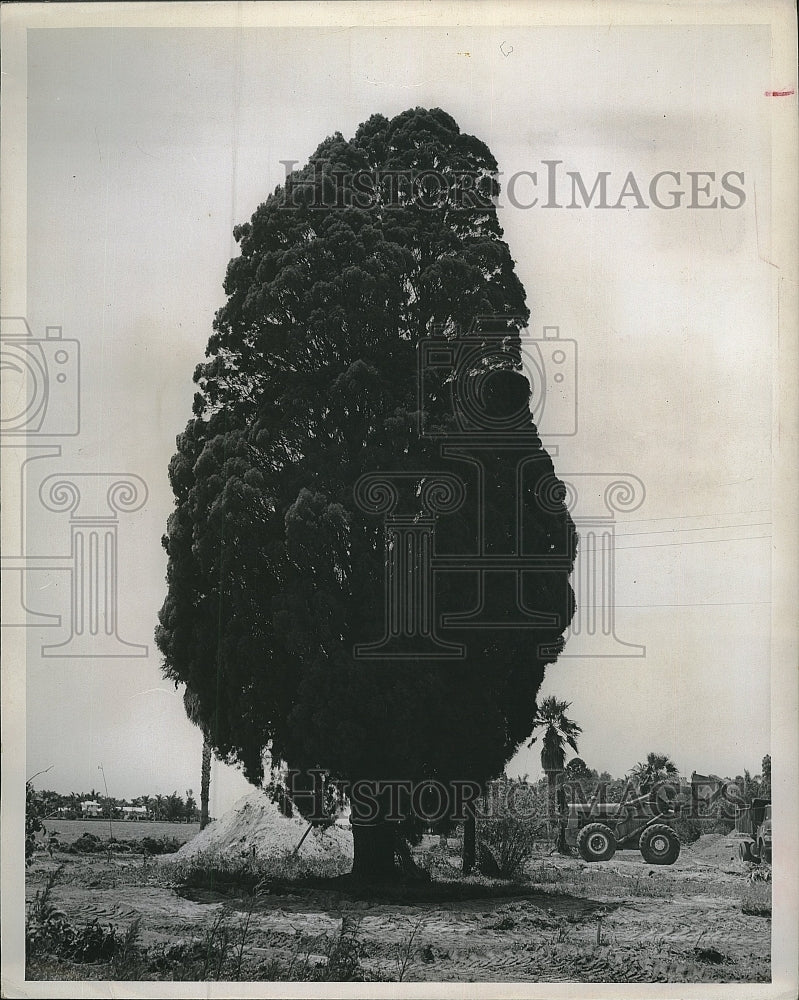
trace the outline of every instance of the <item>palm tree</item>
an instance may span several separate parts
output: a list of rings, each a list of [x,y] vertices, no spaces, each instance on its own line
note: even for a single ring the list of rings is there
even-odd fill
[[[654,752],[649,752],[645,762],[640,762],[633,768],[631,775],[638,783],[641,793],[646,793],[659,783],[678,773],[678,769],[668,755]]]
[[[537,707],[533,730],[544,728],[541,753],[541,765],[547,776],[550,824],[557,811],[557,777],[564,769],[567,744],[576,754],[578,751],[577,738],[582,732],[581,726],[566,716],[566,711],[571,707],[571,703],[559,700],[553,696],[548,696]],[[561,826],[558,838],[558,850],[565,850],[565,832]],[[534,735],[527,746],[532,746],[539,737]]]
[[[184,707],[189,721],[198,726],[203,734],[202,762],[201,771],[200,830],[204,829],[209,823],[209,800],[212,751],[207,729],[200,716],[200,704],[197,695],[187,687],[184,693]]]

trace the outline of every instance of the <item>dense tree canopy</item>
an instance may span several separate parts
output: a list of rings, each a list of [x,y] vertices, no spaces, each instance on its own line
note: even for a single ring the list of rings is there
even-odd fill
[[[474,463],[442,458],[438,442],[418,435],[417,348],[421,337],[454,336],[485,316],[480,328],[505,334],[505,363],[483,390],[484,405],[501,415],[530,394],[521,370],[519,331],[530,314],[490,197],[498,191],[496,162],[484,143],[463,133],[444,111],[414,109],[392,119],[374,115],[347,141],[338,133],[323,142],[305,167],[291,175],[235,232],[241,253],[230,262],[224,285],[227,301],[216,315],[204,362],[197,367],[194,410],[169,468],[176,504],[163,540],[168,554],[168,590],[156,635],[167,676],[192,688],[208,736],[221,757],[241,762],[250,781],[262,780],[264,751],[298,769],[322,768],[338,779],[488,779],[497,775],[533,727],[536,696],[546,664],[556,659],[575,605],[568,577],[576,541],[571,520],[556,490],[552,464],[529,419],[515,450],[525,456],[520,520],[523,555],[565,553],[565,562],[523,574],[523,604],[550,618],[539,629],[502,628],[502,615],[518,598],[509,578],[493,580],[490,599],[501,624],[446,633],[467,648],[464,660],[358,659],[353,646],[378,640],[383,632],[385,561],[383,523],[354,502],[353,486],[365,472],[455,472],[465,484],[465,503],[437,521],[436,547],[439,552],[474,552],[483,514],[486,553],[514,552],[517,528],[504,484],[514,481],[519,457],[511,448],[484,455],[484,496]],[[466,612],[478,604],[477,573],[436,573],[436,598],[440,612]],[[446,374],[426,383],[424,406],[434,427],[455,428]],[[416,177],[426,170],[447,188],[434,206],[422,187],[397,185],[397,177]],[[481,197],[468,201],[456,191],[465,176]],[[418,490],[403,498],[408,514],[418,513]],[[367,182],[369,198],[355,197]]]
[[[631,775],[637,782],[642,792],[647,792],[659,783],[666,781],[679,774],[677,767],[667,754],[655,752],[649,752],[645,762],[640,762],[633,768]]]

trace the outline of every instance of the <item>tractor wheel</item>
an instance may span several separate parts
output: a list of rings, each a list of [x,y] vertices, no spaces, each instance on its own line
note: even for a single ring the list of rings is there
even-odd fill
[[[649,864],[668,865],[673,864],[678,858],[680,851],[680,841],[674,831],[668,826],[664,824],[652,824],[645,829],[641,835],[639,842],[639,847],[642,855]]]
[[[612,858],[616,851],[616,841],[612,830],[603,823],[591,823],[581,829],[577,838],[577,848],[580,855],[585,861],[590,862],[606,861]]]
[[[739,856],[741,861],[745,863],[751,863],[753,860],[751,849],[751,842],[747,841],[742,841],[739,845]]]
[[[761,840],[758,845],[759,850],[758,851],[760,859],[767,864],[771,864],[772,856],[771,849],[766,847],[764,842]]]

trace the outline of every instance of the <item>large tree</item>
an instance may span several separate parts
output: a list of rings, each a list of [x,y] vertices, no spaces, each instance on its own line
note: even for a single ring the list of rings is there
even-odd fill
[[[416,109],[392,119],[375,114],[347,141],[338,133],[322,143],[302,170],[296,171],[234,232],[241,252],[228,266],[224,287],[228,299],[216,315],[204,362],[197,367],[194,410],[169,469],[177,504],[167,527],[168,589],[156,635],[167,676],[194,692],[203,724],[220,758],[240,762],[249,781],[262,781],[264,751],[302,773],[321,768],[336,781],[486,781],[497,775],[532,730],[536,696],[546,665],[556,659],[575,606],[568,580],[577,539],[551,464],[528,415],[508,447],[481,452],[479,462],[442,457],[438,441],[418,434],[417,349],[422,337],[457,337],[484,316],[478,330],[504,337],[501,358],[469,373],[487,410],[500,421],[529,399],[530,388],[522,373],[520,333],[530,314],[491,198],[498,193],[497,163],[483,142],[464,133],[444,111]],[[537,568],[529,561],[519,589],[510,574],[494,573],[485,596],[486,627],[450,627],[445,640],[465,647],[464,659],[359,657],[353,648],[382,638],[387,554],[383,523],[354,499],[354,486],[365,472],[407,473],[401,503],[410,520],[420,514],[425,478],[447,470],[465,484],[462,506],[437,518],[436,553],[539,557]],[[354,874],[376,880],[392,875],[398,840],[382,799],[370,823],[353,804]],[[437,612],[466,613],[480,604],[477,571],[435,573]],[[455,431],[451,374],[433,372],[423,391],[429,430]],[[538,628],[515,628],[516,601],[540,616]],[[437,189],[413,182],[425,171]]]

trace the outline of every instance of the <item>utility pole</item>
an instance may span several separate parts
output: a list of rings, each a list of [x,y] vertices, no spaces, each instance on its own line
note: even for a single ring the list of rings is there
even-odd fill
[[[107,807],[109,811],[109,829],[110,839],[113,840],[112,817],[112,807],[109,796],[106,778],[103,765],[99,764],[97,769],[101,770],[103,777],[106,796]]]

